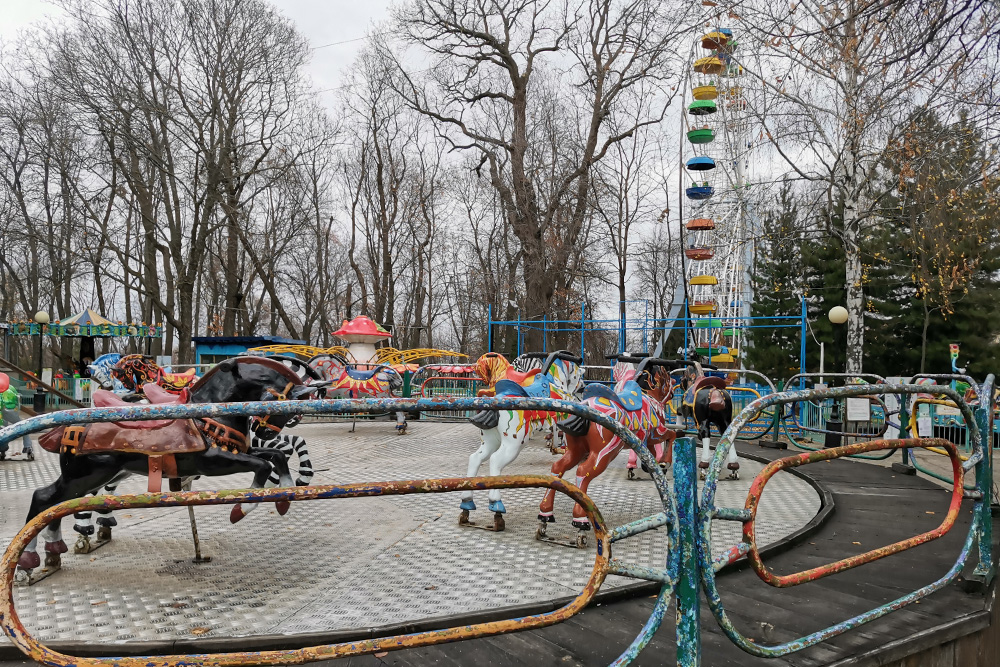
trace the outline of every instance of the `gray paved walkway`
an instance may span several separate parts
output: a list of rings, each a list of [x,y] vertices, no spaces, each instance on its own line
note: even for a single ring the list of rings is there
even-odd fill
[[[540,489],[504,491],[508,530],[499,534],[457,526],[458,494],[409,496],[298,503],[282,518],[269,506],[262,506],[237,525],[228,523],[229,506],[196,510],[205,552],[213,557],[212,563],[193,565],[186,509],[146,510],[119,513],[114,542],[88,555],[65,554],[62,571],[34,586],[16,589],[18,611],[31,632],[44,640],[114,642],[310,632],[367,627],[539,601],[579,592],[589,573],[594,553],[534,541]],[[467,424],[414,423],[408,436],[396,436],[390,423],[359,423],[353,435],[348,424],[307,424],[294,431],[308,440],[319,484],[465,475],[468,455],[478,446],[478,431]],[[819,511],[819,496],[803,479],[780,474],[767,485],[758,520],[758,543],[767,544],[802,527]],[[35,463],[12,461],[0,463],[0,543],[5,545],[21,526],[33,487],[50,482],[58,474],[56,457],[42,452]],[[628,482],[623,455],[589,489],[610,526],[660,511],[659,501],[649,476]],[[615,556],[644,565],[661,566],[666,554],[666,537],[660,530],[615,544]],[[554,458],[540,441],[530,442],[507,473],[547,473]],[[749,484],[762,464],[745,460],[742,480],[720,483],[717,505],[742,507]],[[717,552],[739,541],[740,524],[715,521],[713,545]],[[234,488],[246,484],[246,477],[199,479],[194,488]],[[570,499],[558,495],[556,527],[569,535]],[[133,478],[120,485],[119,493],[144,491],[145,478]],[[478,519],[489,520],[485,494],[477,497]],[[634,580],[611,576],[604,588],[621,586]],[[67,518],[63,527],[68,545],[75,537]]]

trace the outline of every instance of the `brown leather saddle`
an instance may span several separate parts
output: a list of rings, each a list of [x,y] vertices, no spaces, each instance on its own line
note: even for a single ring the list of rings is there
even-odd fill
[[[155,419],[138,421],[103,422],[81,425],[70,425],[54,429],[40,438],[38,443],[46,450],[54,453],[87,454],[116,451],[144,454],[150,456],[204,451],[207,443],[192,419]],[[178,395],[171,394],[154,384],[146,384],[143,388],[147,398],[154,404],[178,404],[187,402],[189,395],[186,391]],[[109,391],[98,389],[93,394],[95,407],[135,407],[139,404],[126,402],[119,396]]]

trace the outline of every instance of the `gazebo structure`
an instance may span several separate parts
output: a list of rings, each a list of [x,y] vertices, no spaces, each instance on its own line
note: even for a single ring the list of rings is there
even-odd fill
[[[59,337],[76,337],[81,339],[80,352],[74,362],[82,373],[89,362],[96,358],[94,338],[126,338],[145,339],[162,338],[163,324],[130,323],[114,322],[90,308],[51,323],[45,324],[26,320],[9,322],[6,327],[5,336],[36,336],[43,335]]]

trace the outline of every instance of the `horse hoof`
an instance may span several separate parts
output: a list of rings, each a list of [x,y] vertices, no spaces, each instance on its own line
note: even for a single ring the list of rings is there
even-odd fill
[[[498,500],[499,501],[489,501],[489,510],[498,513],[505,513],[506,511],[502,501]]]
[[[81,534],[76,541],[74,547],[74,553],[79,554],[86,554],[90,552],[91,546],[89,536]]]
[[[459,521],[459,525],[472,525],[469,519],[469,510],[463,509],[460,514]]]
[[[476,505],[472,499],[466,499],[461,502],[460,509],[468,511],[472,511],[476,509]]]
[[[543,524],[548,523],[554,523],[555,521],[554,514],[550,513],[539,513],[538,517],[537,517],[539,521]]]
[[[576,541],[576,548],[585,548],[587,544],[587,534],[582,534],[577,536]]]
[[[40,556],[35,552],[24,551],[20,556],[18,560],[18,566],[23,570],[29,571],[38,568],[41,564]]]
[[[282,516],[286,515],[289,510],[290,506],[290,502],[283,500],[275,502],[275,507],[279,515]]]
[[[501,532],[505,530],[505,523],[502,513],[496,512],[494,520],[494,532]]]
[[[98,528],[97,534],[97,540],[100,542],[106,542],[112,540],[112,527],[109,525],[103,525]]]
[[[107,527],[114,527],[118,525],[116,520],[114,516],[107,516],[105,517],[99,517],[95,520],[98,526]]]
[[[572,522],[573,527],[583,531],[590,531],[591,527],[590,522],[585,520],[580,520],[574,519]]]
[[[231,511],[230,518],[231,523],[234,524],[238,522],[243,519],[246,515],[241,505],[242,504],[237,503]]]
[[[63,540],[59,540],[52,542],[47,542],[45,545],[45,552],[53,554],[60,554],[68,552],[68,547]]]

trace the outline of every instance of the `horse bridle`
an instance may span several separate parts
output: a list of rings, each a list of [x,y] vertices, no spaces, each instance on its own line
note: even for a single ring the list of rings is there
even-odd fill
[[[251,428],[256,434],[261,427],[270,431],[269,437],[257,436],[266,440],[272,438],[278,434],[283,428],[295,426],[301,419],[301,415],[292,415],[284,425],[279,427],[269,423],[269,421],[272,415],[266,415],[262,417],[258,416],[251,417],[250,422]],[[270,386],[266,391],[280,401],[288,400],[288,394],[297,383],[289,381],[286,385],[284,389],[280,392]]]

